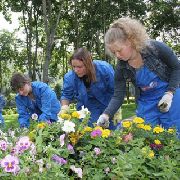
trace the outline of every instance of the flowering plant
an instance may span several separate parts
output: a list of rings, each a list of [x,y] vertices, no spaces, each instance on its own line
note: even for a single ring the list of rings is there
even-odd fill
[[[3,177],[24,179],[28,177],[31,178],[36,178],[40,176],[45,179],[51,178],[68,179],[124,179],[178,179],[179,151],[180,144],[176,134],[175,129],[171,128],[166,130],[159,126],[153,127],[144,123],[143,119],[136,117],[133,121],[127,120],[122,122],[122,126],[119,130],[111,131],[108,129],[104,129],[98,126],[88,127],[88,121],[90,117],[90,113],[84,106],[81,111],[78,111],[72,106],[69,114],[60,114],[59,119],[57,123],[41,122],[33,121],[33,125],[28,129],[20,129],[10,130],[6,132],[1,131],[0,146],[0,176]]]

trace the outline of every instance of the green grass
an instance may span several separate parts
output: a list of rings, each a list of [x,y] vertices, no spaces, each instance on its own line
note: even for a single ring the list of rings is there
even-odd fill
[[[3,115],[3,116],[5,120],[5,130],[10,129],[8,128],[12,128],[13,129],[18,127],[19,126],[17,118],[18,118],[18,115],[17,114],[13,114],[11,115]],[[135,115],[135,104],[133,103],[129,104],[123,104],[122,107],[122,118],[125,119],[134,115]]]

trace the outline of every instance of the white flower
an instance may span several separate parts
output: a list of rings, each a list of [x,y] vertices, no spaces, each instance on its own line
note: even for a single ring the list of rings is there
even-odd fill
[[[86,115],[90,113],[87,108],[84,108],[84,106],[82,106],[80,111],[77,111],[80,116],[79,118],[82,119],[86,117]]]
[[[75,124],[73,122],[66,120],[64,123],[63,127],[62,128],[63,131],[67,133],[71,132],[75,132]]]
[[[62,124],[64,122],[64,118],[63,120],[62,118],[58,116],[58,121],[56,122]]]
[[[36,121],[38,118],[38,116],[35,112],[34,115],[33,113],[31,117],[33,121],[34,119]]]

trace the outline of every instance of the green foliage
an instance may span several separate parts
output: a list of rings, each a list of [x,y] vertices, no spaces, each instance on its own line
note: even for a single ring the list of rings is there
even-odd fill
[[[1,162],[9,153],[14,154],[19,160],[19,164],[16,165],[20,168],[16,173],[6,172],[2,165],[0,169],[0,176],[9,178],[10,179],[21,179],[30,178],[34,179],[38,178],[45,179],[57,178],[68,179],[80,179],[82,174],[82,179],[167,179],[179,179],[179,158],[180,142],[177,138],[174,129],[166,130],[158,126],[153,128],[150,126],[145,124],[142,118],[136,118],[131,121],[123,121],[121,130],[112,131],[98,127],[91,128],[86,125],[90,116],[89,112],[85,109],[77,112],[72,106],[69,114],[61,114],[59,121],[51,124],[43,122],[39,123],[34,120],[31,124],[30,129],[11,129],[4,133],[1,132],[0,144],[2,140],[8,143],[4,146],[0,146],[0,156]],[[82,121],[79,118],[83,115],[85,115]],[[16,147],[15,151],[12,151],[14,147]],[[68,126],[64,125],[68,122]],[[24,141],[20,140],[24,137]],[[67,147],[71,144],[71,148]],[[7,147],[4,149],[1,147]],[[20,150],[18,154],[18,149]]]

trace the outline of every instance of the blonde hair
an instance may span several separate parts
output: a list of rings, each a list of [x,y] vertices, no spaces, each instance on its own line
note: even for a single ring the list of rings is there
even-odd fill
[[[147,39],[148,41],[149,37],[147,33],[145,28],[138,20],[127,17],[122,17],[124,18],[120,18],[117,20],[115,20],[106,33],[104,38],[105,42],[106,50],[110,52],[108,46],[116,41],[122,41],[129,40],[132,44],[133,47],[139,52],[146,47]]]
[[[72,65],[72,61],[73,59],[77,59],[81,61],[82,61],[86,68],[86,73],[87,71],[86,75],[87,75],[88,82],[95,82],[96,80],[96,73],[95,68],[93,62],[91,53],[85,48],[80,48],[76,50],[70,58],[71,59],[69,61],[70,65]]]

